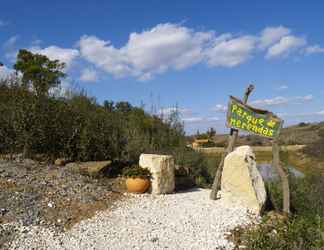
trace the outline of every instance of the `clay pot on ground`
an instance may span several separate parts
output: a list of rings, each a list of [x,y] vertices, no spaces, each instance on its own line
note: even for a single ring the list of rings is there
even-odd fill
[[[133,193],[143,193],[147,191],[150,185],[150,180],[147,178],[134,177],[130,177],[126,179],[126,183],[127,191]]]

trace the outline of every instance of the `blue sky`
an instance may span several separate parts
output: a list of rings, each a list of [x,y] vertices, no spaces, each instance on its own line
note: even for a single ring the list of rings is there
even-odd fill
[[[211,126],[220,132],[226,132],[225,123],[226,105],[229,95],[241,96],[247,84],[251,82],[257,86],[250,99],[250,104],[274,111],[284,119],[286,125],[297,123],[303,121],[319,121],[324,119],[324,80],[323,76],[324,62],[324,1],[272,1],[104,1],[76,0],[62,1],[24,1],[12,0],[1,3],[0,16],[0,61],[4,63],[5,67],[0,68],[0,78],[8,75],[18,49],[26,48],[54,59],[59,59],[67,63],[67,72],[69,76],[64,82],[64,87],[77,86],[85,89],[100,102],[106,99],[115,101],[126,100],[135,105],[145,104],[148,111],[167,113],[177,105],[188,133],[194,132],[198,129],[202,131]]]

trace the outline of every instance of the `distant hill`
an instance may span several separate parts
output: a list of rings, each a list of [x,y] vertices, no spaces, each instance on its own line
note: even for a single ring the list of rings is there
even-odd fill
[[[317,123],[301,123],[297,125],[290,126],[282,129],[280,137],[280,141],[284,144],[309,144],[319,139],[319,132],[320,130],[324,130],[324,122],[321,122]]]
[[[297,125],[290,126],[282,129],[279,139],[281,145],[303,145],[312,143],[319,139],[319,132],[320,130],[324,131],[324,122],[317,123],[301,123]],[[241,145],[262,146],[271,145],[271,142],[267,139],[259,136],[253,135],[240,135],[237,141],[237,145]],[[211,139],[215,142],[216,146],[224,147],[227,143],[228,134],[217,134]]]

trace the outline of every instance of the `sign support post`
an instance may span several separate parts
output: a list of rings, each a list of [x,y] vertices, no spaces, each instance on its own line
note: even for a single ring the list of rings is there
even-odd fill
[[[276,170],[281,180],[283,196],[283,213],[287,216],[290,212],[290,193],[289,188],[288,175],[287,175],[282,167],[280,160],[279,151],[279,147],[277,138],[275,138],[272,143],[272,152],[273,156],[272,167],[274,167]]]
[[[238,136],[238,130],[236,129],[231,128],[229,137],[228,144],[226,151],[223,153],[221,161],[217,169],[216,174],[213,181],[212,190],[210,194],[210,199],[215,200],[217,199],[217,193],[220,189],[222,172],[223,168],[224,162],[226,155],[232,152],[234,148],[236,140]],[[244,95],[243,99],[243,103],[246,104],[249,96],[254,89],[254,85],[250,84],[247,88]]]
[[[222,158],[216,172],[210,195],[210,199],[215,200],[217,199],[217,192],[220,190],[221,184],[222,173],[224,166],[225,157],[233,151],[238,135],[238,131],[241,130],[261,136],[272,140],[272,167],[276,170],[281,181],[283,196],[283,213],[287,216],[290,212],[290,192],[289,188],[288,175],[282,166],[280,159],[280,149],[278,140],[282,126],[284,121],[273,113],[268,111],[255,108],[246,104],[249,96],[254,89],[254,85],[249,85],[245,92],[244,97],[242,101],[230,95],[227,116],[227,127],[231,128],[227,147],[222,156]]]

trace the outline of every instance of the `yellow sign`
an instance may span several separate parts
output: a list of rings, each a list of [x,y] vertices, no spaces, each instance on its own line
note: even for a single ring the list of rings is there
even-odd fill
[[[227,118],[227,127],[243,130],[262,136],[266,137],[271,138],[277,137],[279,134],[283,124],[283,120],[278,117],[274,114],[268,111],[254,108],[242,103],[240,100],[230,95],[230,99],[228,107]]]

